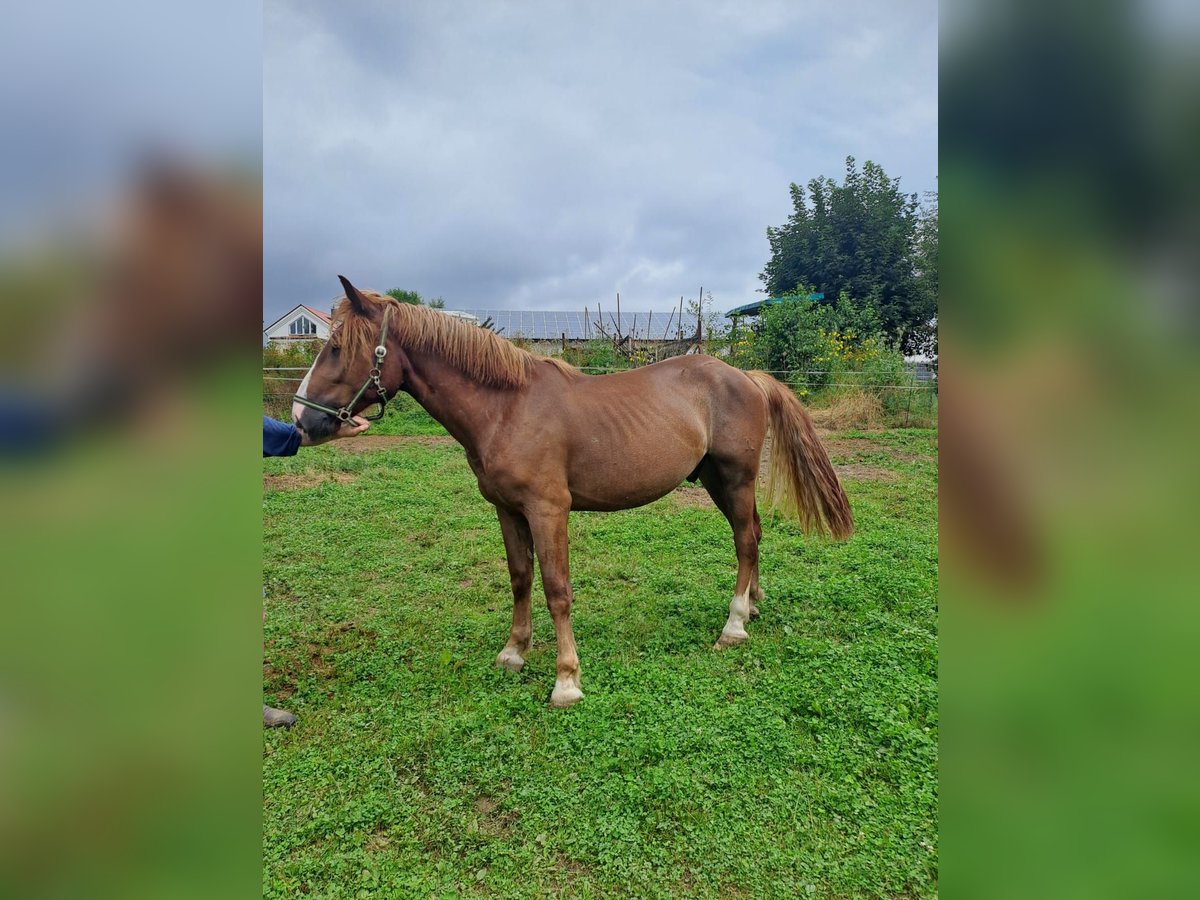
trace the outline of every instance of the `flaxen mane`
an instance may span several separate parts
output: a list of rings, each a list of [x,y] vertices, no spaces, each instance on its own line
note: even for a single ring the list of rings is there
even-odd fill
[[[372,291],[358,291],[367,302],[391,308],[389,329],[406,349],[431,351],[474,380],[487,385],[502,387],[524,387],[534,364],[549,363],[565,372],[579,374],[576,368],[561,360],[530,353],[489,330],[427,307],[404,303]],[[352,358],[369,355],[379,336],[379,326],[376,322],[354,313],[349,301],[343,298],[334,310],[330,344],[342,349]]]

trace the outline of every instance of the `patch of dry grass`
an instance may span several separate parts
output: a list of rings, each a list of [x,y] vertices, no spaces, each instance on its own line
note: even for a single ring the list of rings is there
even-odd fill
[[[885,420],[885,410],[879,398],[854,387],[841,392],[830,398],[819,408],[813,408],[809,410],[812,419],[818,427],[834,431],[857,430],[875,430],[883,427]]]

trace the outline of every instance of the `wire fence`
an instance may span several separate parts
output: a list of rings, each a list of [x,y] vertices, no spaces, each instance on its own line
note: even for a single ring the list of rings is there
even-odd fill
[[[790,370],[767,370],[771,375],[794,390],[810,404],[817,406],[834,402],[852,392],[857,392],[877,399],[884,413],[897,424],[907,426],[915,420],[924,422],[936,416],[938,386],[936,372],[925,366],[906,364],[904,377],[890,381],[880,381],[877,372],[837,372],[838,381],[831,381],[832,373],[826,369]],[[263,391],[264,413],[279,418],[290,418],[292,397],[308,371],[308,367],[264,367],[263,372]],[[630,370],[617,367],[582,366],[580,370],[588,374],[606,374]]]

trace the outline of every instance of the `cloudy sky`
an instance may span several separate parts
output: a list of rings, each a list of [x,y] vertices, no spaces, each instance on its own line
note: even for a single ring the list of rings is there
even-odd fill
[[[74,0],[40,0],[36,3],[6,4],[0,40],[0,255],[64,224],[77,224],[84,207],[113,203],[127,190],[140,161],[150,154],[223,167],[256,168],[262,139],[260,77],[262,18],[259,6],[240,0],[181,0],[169,3],[148,3],[143,0],[107,0],[103,3],[81,3]]]
[[[268,0],[264,8],[265,319],[269,321],[299,302],[327,308],[342,273],[362,287],[412,289],[456,307],[577,309],[621,295],[624,309],[664,309],[703,286],[722,310],[753,299],[768,252],[764,229],[789,215],[788,183],[825,175],[841,178],[845,156],[876,160],[911,193],[937,187],[937,7],[935,2],[603,2],[315,2]]]

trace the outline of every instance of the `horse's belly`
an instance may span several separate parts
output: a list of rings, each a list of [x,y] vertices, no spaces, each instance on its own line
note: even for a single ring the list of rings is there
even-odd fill
[[[614,511],[634,508],[651,503],[670,493],[684,479],[680,478],[667,484],[661,483],[651,488],[642,487],[638,489],[602,492],[598,491],[572,491],[572,510],[587,511]]]
[[[670,493],[694,471],[706,451],[705,447],[676,444],[670,444],[641,447],[629,453],[589,453],[577,456],[571,462],[568,484],[572,498],[572,509],[581,510],[608,511],[632,508],[650,503]]]

